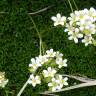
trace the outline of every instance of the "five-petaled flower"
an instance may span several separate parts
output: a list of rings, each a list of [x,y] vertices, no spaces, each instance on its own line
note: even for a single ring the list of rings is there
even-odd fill
[[[59,68],[60,68],[64,66],[65,67],[67,67],[67,59],[64,59],[64,60],[61,58],[60,58],[56,60],[56,65],[57,63]]]
[[[68,78],[67,77],[63,78],[62,75],[59,75],[58,78],[58,82],[60,87],[62,88],[64,84],[66,87],[68,84],[67,80],[68,82]]]
[[[56,56],[56,52],[53,51],[53,49],[48,50],[46,51],[47,55],[45,56],[50,57],[55,57]]]
[[[68,84],[67,82],[68,78],[67,77],[63,78],[62,75],[58,75],[57,78],[52,77],[54,78],[52,78],[52,82],[49,82],[48,85],[50,89],[51,87],[51,91],[54,91],[62,89],[62,88],[65,84],[66,87]]]
[[[54,76],[57,71],[54,69],[50,67],[49,66],[47,70],[43,70],[43,73],[44,77],[54,77]]]
[[[68,39],[70,40],[74,40],[75,43],[78,43],[78,38],[82,38],[83,36],[83,34],[79,33],[79,29],[77,28],[73,31],[69,31],[68,34],[69,35]]]
[[[60,90],[62,88],[58,86],[58,80],[57,80],[54,78],[52,78],[52,82],[49,82],[48,85],[52,92],[53,91]]]
[[[89,45],[87,44],[92,44],[92,36],[90,34],[89,36],[85,36],[83,40],[81,41],[86,44],[84,45],[87,46]]]
[[[36,84],[40,84],[41,82],[40,77],[39,76],[35,76],[32,74],[31,73],[30,78],[28,82],[30,85],[31,83],[34,88],[36,85]]]
[[[36,59],[39,63],[40,61],[40,64],[43,64],[48,61],[48,59],[46,55],[42,56],[43,55],[39,55],[39,57],[36,57]]]
[[[40,64],[39,60],[35,60],[33,57],[31,60],[31,64],[30,62],[29,67],[33,69],[35,72],[37,68],[41,66],[41,62]]]
[[[61,16],[61,14],[59,12],[56,17],[54,16],[50,18],[54,21],[54,26],[60,25],[64,25],[64,24],[66,21],[66,17],[65,16]]]

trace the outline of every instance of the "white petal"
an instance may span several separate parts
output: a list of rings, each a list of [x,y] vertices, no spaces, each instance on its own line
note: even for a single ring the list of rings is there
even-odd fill
[[[84,44],[85,40],[85,39],[83,39],[82,41]]]
[[[34,76],[32,73],[30,76],[31,79],[35,77]]]
[[[78,43],[78,39],[76,38],[74,38],[74,42],[77,43]]]
[[[60,23],[63,27],[64,23],[64,22],[60,22]]]
[[[76,22],[77,25],[80,25],[80,22]]]
[[[88,43],[85,43],[85,46],[88,46]]]
[[[55,83],[60,84],[60,80],[59,79],[54,81],[57,82]]]
[[[56,22],[55,21],[54,26],[57,26],[58,24],[58,22]]]
[[[72,40],[74,38],[71,36],[67,38],[70,40]]]
[[[73,34],[73,32],[71,31],[69,31],[68,34],[69,35]]]
[[[52,82],[55,82],[56,79],[54,78],[52,78]]]
[[[56,89],[56,87],[52,87],[52,91],[55,91]]]
[[[67,18],[70,20],[72,20],[72,18],[70,17]]]
[[[43,73],[46,74],[48,73],[47,70],[43,70]]]
[[[59,12],[57,15],[58,20],[59,19],[61,18],[61,14]]]
[[[53,49],[50,49],[50,52],[53,52]]]
[[[68,77],[66,77],[65,76],[64,81],[67,81],[68,79]]]
[[[75,28],[75,32],[78,33],[79,31],[79,29],[77,28]]]
[[[68,29],[65,29],[64,32],[68,32]]]
[[[67,59],[64,59],[63,62],[66,63],[67,61]]]
[[[64,67],[67,67],[67,64],[64,64]]]
[[[54,16],[50,18],[54,21],[57,21],[57,18]]]
[[[64,16],[62,16],[61,21],[65,22],[66,21],[66,17]]]
[[[52,73],[55,74],[56,72],[56,70],[53,70]]]
[[[82,38],[83,36],[83,34],[78,34],[78,38]]]
[[[32,83],[33,87],[37,86],[36,85],[36,83]]]
[[[48,67],[48,72],[50,72],[52,70],[51,67]]]
[[[63,66],[59,65],[59,69],[60,68]]]
[[[37,76],[34,78],[38,80],[39,78],[39,76]]]
[[[81,26],[78,28],[82,31],[85,29],[83,28],[85,27]]]
[[[48,83],[48,86],[53,86],[53,84],[52,83]]]
[[[64,82],[64,85],[68,85],[68,83],[66,82]]]
[[[81,25],[85,24],[85,22],[86,21],[82,20],[80,21]]]
[[[32,64],[29,64],[29,67],[32,67]]]
[[[58,90],[60,90],[63,86],[63,84],[60,84],[60,86],[58,86]]]
[[[62,75],[59,75],[59,79],[61,80],[62,79]]]
[[[32,84],[32,80],[28,80],[28,83],[31,84]]]
[[[40,67],[41,65],[41,63],[38,63],[37,66]]]
[[[36,81],[38,85],[39,84],[42,82],[39,80]]]
[[[32,57],[31,62],[34,63],[35,61],[34,57],[33,59]]]

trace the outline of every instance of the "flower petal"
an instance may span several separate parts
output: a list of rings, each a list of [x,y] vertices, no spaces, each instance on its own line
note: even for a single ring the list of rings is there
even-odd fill
[[[74,42],[77,43],[78,43],[78,39],[76,38],[74,38]]]
[[[78,34],[78,38],[82,38],[83,36],[83,34]]]
[[[61,18],[61,14],[59,12],[57,15],[58,20],[59,19]]]
[[[57,18],[54,16],[50,18],[54,21],[57,21]]]

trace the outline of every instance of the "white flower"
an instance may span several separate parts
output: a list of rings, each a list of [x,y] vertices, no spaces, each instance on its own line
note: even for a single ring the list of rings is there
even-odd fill
[[[86,24],[85,29],[84,27],[83,33],[86,35],[96,34],[96,28],[94,24]]]
[[[43,73],[44,77],[54,77],[54,76],[56,72],[56,70],[50,67],[49,66],[47,70],[43,70]]]
[[[58,51],[56,53],[56,58],[62,58],[63,54]]]
[[[40,62],[40,64],[43,64],[48,61],[47,56],[45,55],[43,56],[39,55],[39,57],[36,57],[36,60]]]
[[[36,85],[36,84],[40,84],[41,82],[40,77],[39,76],[35,76],[32,74],[31,73],[30,78],[28,82],[30,85],[31,83],[34,88]]]
[[[6,87],[4,86],[8,83],[8,79],[5,79],[5,72],[0,72],[0,87]]]
[[[63,78],[62,75],[59,75],[57,79],[56,78],[52,78],[52,82],[49,82],[48,85],[52,90],[53,91],[59,90],[62,89],[63,85],[66,85],[67,87],[68,83],[67,82],[68,78],[67,77]]]
[[[59,75],[58,77],[58,81],[61,88],[63,87],[63,85],[67,86],[68,84],[67,80],[69,79],[67,77],[63,78],[62,75]]]
[[[52,91],[60,90],[61,88],[62,87],[58,86],[58,80],[57,80],[54,78],[52,78],[52,82],[50,82],[48,83],[49,89],[50,87]]]
[[[74,13],[72,13],[70,14],[70,17],[68,17],[68,20],[70,20],[71,24],[73,24],[73,22],[77,21],[79,19],[78,16],[76,17]],[[77,12],[77,11],[76,11]],[[77,14],[78,14],[78,13]]]
[[[89,45],[87,44],[92,44],[92,36],[91,35],[89,36],[85,36],[83,40],[81,41],[86,44],[84,45],[87,46]]]
[[[30,62],[29,67],[33,68],[35,70],[42,65],[41,64],[39,61],[40,60],[35,60],[33,57],[31,60],[31,64]]]
[[[79,29],[77,27],[74,31],[70,31],[68,32],[69,38],[67,39],[72,40],[74,40],[75,43],[78,43],[78,38],[82,38],[83,36],[83,34],[79,33]]]
[[[96,19],[96,8],[95,10],[92,6],[89,11],[89,16],[94,17],[95,17],[95,21]]]
[[[60,68],[64,66],[65,67],[67,67],[67,59],[64,59],[64,60],[61,58],[60,58],[56,60],[56,64],[60,65],[58,67]]]
[[[59,12],[56,17],[54,16],[50,18],[54,21],[54,26],[60,25],[64,25],[64,24],[66,21],[66,17],[64,16],[61,17],[61,14]]]
[[[47,55],[45,56],[50,57],[55,57],[56,56],[56,52],[53,51],[53,49],[48,50],[46,51]]]

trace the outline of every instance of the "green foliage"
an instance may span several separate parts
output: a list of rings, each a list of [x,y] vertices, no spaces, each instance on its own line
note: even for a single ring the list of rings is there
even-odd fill
[[[63,27],[62,29],[59,25],[58,27],[53,27],[53,23],[50,18],[51,16],[55,15],[59,12],[63,15],[68,16],[71,11],[67,0],[0,0],[0,12],[9,12],[5,14],[0,14],[0,71],[5,71],[6,75],[6,78],[10,79],[9,80],[9,82],[5,89],[0,89],[0,96],[16,96],[23,84],[25,83],[29,76],[28,64],[29,64],[31,58],[39,55],[39,39],[35,29],[27,13],[30,12],[34,12],[43,8],[47,6],[54,5],[53,7],[48,10],[38,14],[34,15],[31,16],[35,22],[38,29],[42,37],[43,42],[45,49],[49,49],[52,48],[56,51],[58,50],[64,54],[64,58],[68,58],[68,67],[67,69],[63,69],[59,72],[64,73],[77,75],[79,74],[87,76],[91,78],[96,78],[96,47],[95,47],[91,45],[87,47],[84,46],[84,44],[76,44],[72,41],[69,41],[67,37],[68,37],[66,33],[63,32]],[[90,87],[88,88],[83,88],[61,93],[60,96],[96,96],[96,88],[94,87]],[[45,89],[47,87],[43,85],[41,87],[37,86],[36,88],[31,88],[33,87],[29,85],[26,89],[22,95],[23,96],[40,96],[36,94],[36,93]],[[75,0],[77,5],[79,9],[94,7],[96,6],[96,0]],[[74,9],[75,11],[75,7],[73,7]]]

